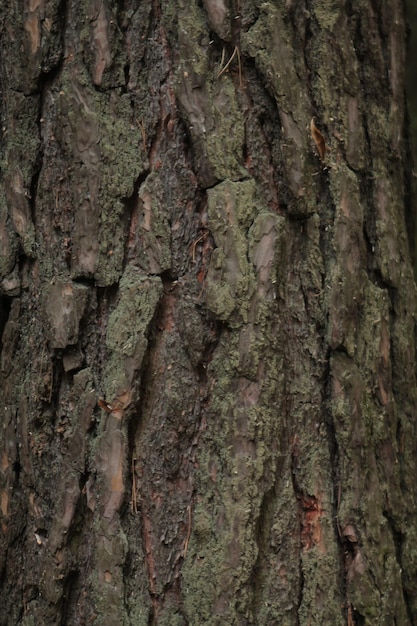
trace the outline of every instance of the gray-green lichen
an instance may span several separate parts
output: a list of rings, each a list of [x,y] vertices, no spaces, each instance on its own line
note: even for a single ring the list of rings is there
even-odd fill
[[[275,299],[277,295],[277,277],[275,271],[276,264],[281,254],[278,235],[284,219],[257,206],[254,180],[238,182],[226,181],[207,191],[209,225],[216,247],[212,254],[206,279],[205,300],[207,307],[221,319],[229,321],[233,313],[237,313],[238,319],[247,321],[256,319],[263,300]]]
[[[123,396],[130,397],[136,373],[140,371],[148,342],[147,333],[150,324],[155,314],[156,308],[162,293],[162,283],[160,277],[150,277],[143,273],[138,268],[128,265],[120,281],[120,294],[117,306],[110,316],[107,329],[106,342],[108,357],[103,382],[103,388],[106,398],[111,401]]]

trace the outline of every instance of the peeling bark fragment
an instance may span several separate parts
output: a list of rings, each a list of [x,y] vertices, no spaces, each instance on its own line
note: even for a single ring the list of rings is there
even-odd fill
[[[49,328],[49,332],[48,341],[52,349],[63,348],[68,346],[77,344],[79,332],[79,326],[87,305],[88,295],[89,291],[87,287],[70,282],[64,283],[59,282],[48,287],[45,292],[45,314],[48,320]]]
[[[74,277],[90,276],[94,274],[97,268],[99,249],[99,244],[97,236],[99,228],[99,200],[100,168],[101,152],[98,142],[99,133],[92,98],[79,82],[74,80],[68,104],[69,106],[68,113],[72,128],[74,156],[78,162],[75,174],[73,197],[75,205],[75,216],[72,240],[71,271]]]
[[[94,84],[101,85],[104,71],[109,67],[112,61],[112,58],[109,45],[108,32],[108,22],[106,12],[106,8],[104,3],[100,3],[98,6],[98,12],[94,17],[92,21],[93,42],[95,51],[95,58],[93,80]]]
[[[106,419],[105,430],[100,440],[99,450],[98,467],[102,482],[100,493],[100,514],[105,520],[109,520],[113,519],[121,504],[125,488],[123,474],[124,459],[126,451],[123,433],[120,427],[120,418],[116,415],[110,415]]]
[[[50,205],[43,199],[52,193],[55,208],[63,208],[51,223],[42,224],[46,241],[52,241],[58,250],[59,256],[70,269],[73,278],[95,278],[100,285],[114,284],[121,276],[125,254],[126,214],[126,201],[133,195],[135,183],[145,166],[144,144],[138,120],[133,119],[128,99],[115,98],[112,92],[98,92],[86,86],[85,71],[69,67],[63,74],[59,98],[60,116],[56,116],[55,96],[51,97],[51,108],[50,113],[54,120],[53,131],[58,139],[61,150],[73,155],[74,165],[60,173],[58,189],[56,179],[50,176],[46,168],[40,177],[41,196],[40,203],[45,202],[45,210],[50,211]],[[49,151],[45,159],[56,159],[55,152]]]
[[[8,21],[8,40],[13,44],[19,46],[25,56],[25,63],[14,64],[10,73],[14,88],[29,94],[37,89],[42,72],[48,73],[59,62],[62,52],[62,38],[60,30],[63,18],[62,3],[58,0],[26,0],[20,5],[12,8],[12,19]]]
[[[231,26],[232,22],[231,21],[235,16],[231,16],[230,1],[228,0],[204,0],[204,6],[207,12],[210,25],[220,38],[225,41],[229,41],[231,36],[232,30]]]

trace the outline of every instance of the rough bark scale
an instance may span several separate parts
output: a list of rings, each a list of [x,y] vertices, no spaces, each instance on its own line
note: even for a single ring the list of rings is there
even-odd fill
[[[195,625],[199,624],[362,625],[417,624],[416,480],[415,293],[404,221],[409,182],[405,133],[403,12],[400,0],[255,1],[196,0],[23,0],[1,4],[2,182],[0,193],[1,355],[0,624]]]

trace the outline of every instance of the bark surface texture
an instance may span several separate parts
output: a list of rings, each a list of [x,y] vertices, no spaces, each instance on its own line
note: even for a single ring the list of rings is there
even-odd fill
[[[415,339],[415,292],[405,226],[409,181],[405,119],[405,27],[401,0],[118,0],[5,0],[0,7],[1,48],[0,327],[1,332],[0,525],[0,625],[191,626],[207,625],[352,626],[417,625],[417,487]]]

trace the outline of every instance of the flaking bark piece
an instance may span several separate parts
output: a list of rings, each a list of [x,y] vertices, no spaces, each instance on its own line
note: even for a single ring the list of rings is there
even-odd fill
[[[320,130],[316,127],[315,123],[314,118],[312,118],[310,124],[312,138],[316,146],[321,162],[323,163],[325,159],[326,149],[325,139],[323,135]]]

